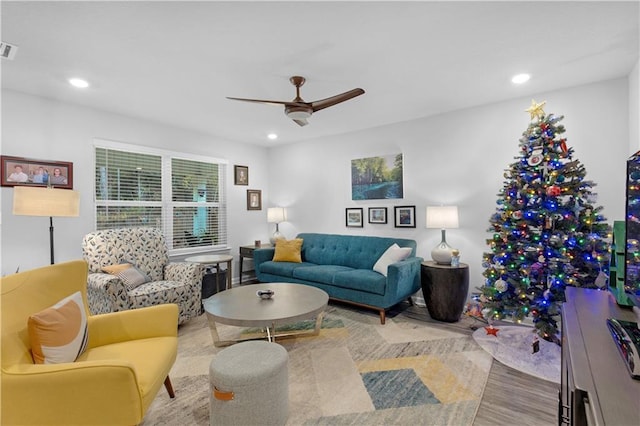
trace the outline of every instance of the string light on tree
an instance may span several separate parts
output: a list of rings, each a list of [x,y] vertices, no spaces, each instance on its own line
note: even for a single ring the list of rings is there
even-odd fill
[[[608,275],[606,268],[608,264],[610,228],[601,214],[602,207],[594,206],[595,195],[592,191],[594,183],[585,179],[586,171],[579,161],[573,159],[573,149],[567,146],[567,140],[561,135],[566,131],[561,122],[564,117],[544,113],[545,102],[538,103],[534,99],[527,110],[532,120],[519,141],[519,155],[504,173],[505,181],[498,195],[496,211],[491,217],[489,231],[493,236],[486,241],[491,251],[483,254],[485,284],[481,289],[480,300],[492,319],[510,319],[517,322],[528,316],[532,316],[538,335],[547,340],[555,340],[558,333],[557,323],[566,286],[591,287],[601,286]]]

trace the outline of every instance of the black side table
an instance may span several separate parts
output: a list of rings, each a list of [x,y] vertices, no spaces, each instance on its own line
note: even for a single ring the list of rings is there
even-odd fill
[[[261,246],[257,247],[253,245],[240,246],[239,251],[239,285],[243,284],[242,283],[243,274],[251,273],[253,271],[243,271],[243,262],[244,258],[249,258],[253,259],[254,255],[254,250],[257,248],[270,248],[273,246],[270,244],[261,244]]]
[[[460,319],[467,297],[469,285],[469,269],[467,264],[462,263],[457,267],[438,264],[432,261],[427,261],[421,263],[421,285],[427,308],[431,317],[436,320],[448,322],[456,322]]]

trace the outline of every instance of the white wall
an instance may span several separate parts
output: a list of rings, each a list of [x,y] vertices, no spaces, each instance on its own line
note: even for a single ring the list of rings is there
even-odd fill
[[[640,150],[640,59],[631,72],[628,77],[629,83],[629,137],[630,155]]]
[[[498,192],[504,183],[503,172],[519,152],[518,140],[531,121],[525,110],[530,104],[532,98],[527,97],[379,128],[273,148],[269,152],[270,204],[288,207],[288,221],[279,228],[289,239],[300,232],[328,232],[344,234],[390,236],[417,239],[418,255],[430,260],[430,251],[440,240],[440,231],[425,228],[425,209],[426,205],[458,204],[460,213],[460,228],[447,231],[447,241],[461,251],[461,261],[470,264],[471,290],[483,284],[482,253],[489,250],[485,242],[491,214],[495,211]],[[574,149],[574,158],[580,160],[587,170],[587,179],[598,183],[594,190],[599,196],[596,204],[604,207],[604,214],[610,223],[624,217],[625,164],[629,145],[628,85],[626,78],[536,95],[536,101],[546,100],[546,112],[565,116],[567,144]],[[352,159],[400,152],[404,154],[405,197],[401,200],[351,201],[350,189],[350,163]],[[366,217],[367,207],[388,206],[389,224],[383,225],[365,224],[364,228],[345,228],[345,207],[363,207]],[[417,225],[415,229],[393,228],[393,205],[416,205]]]
[[[228,223],[230,252],[237,257],[239,245],[249,244],[258,239],[267,240],[269,235],[265,209],[258,211],[246,211],[246,188],[263,189],[263,197],[268,197],[267,148],[220,140],[213,137],[156,123],[57,102],[16,92],[2,90],[2,154],[36,159],[70,161],[74,164],[74,188],[81,193],[80,218],[54,218],[56,262],[81,258],[81,242],[83,235],[95,229],[93,205],[93,137],[158,148],[227,159],[229,163],[228,174]],[[1,271],[2,275],[14,272],[19,266],[21,271],[49,264],[49,225],[47,217],[12,216],[12,188],[2,187],[0,194],[2,217],[2,246]],[[250,186],[233,186],[233,167],[234,163],[249,166]]]

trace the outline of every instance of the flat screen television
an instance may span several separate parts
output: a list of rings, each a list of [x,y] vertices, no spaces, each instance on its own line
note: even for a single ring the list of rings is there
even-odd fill
[[[639,301],[640,295],[640,150],[627,159],[626,192],[625,235],[624,289],[625,293],[633,304],[640,307]]]

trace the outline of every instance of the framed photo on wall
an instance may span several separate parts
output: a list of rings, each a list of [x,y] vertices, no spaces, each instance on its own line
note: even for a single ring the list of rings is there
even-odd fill
[[[257,190],[247,189],[247,210],[262,210],[261,190]]]
[[[248,175],[249,171],[247,166],[234,165],[234,184],[237,185],[248,185],[249,183],[249,177]]]
[[[50,185],[56,188],[69,189],[73,189],[73,163],[69,162],[49,160],[39,160],[8,156],[0,156],[0,172],[1,176],[0,181],[0,186],[13,186],[20,185],[41,187]]]
[[[397,228],[407,227],[408,228],[416,228],[415,213],[415,206],[394,206],[394,219],[395,221],[394,226]]]
[[[387,224],[387,207],[370,207],[368,210],[368,222],[374,224]]]
[[[363,227],[364,222],[363,221],[363,208],[346,208],[345,216],[346,220],[346,227]]]

